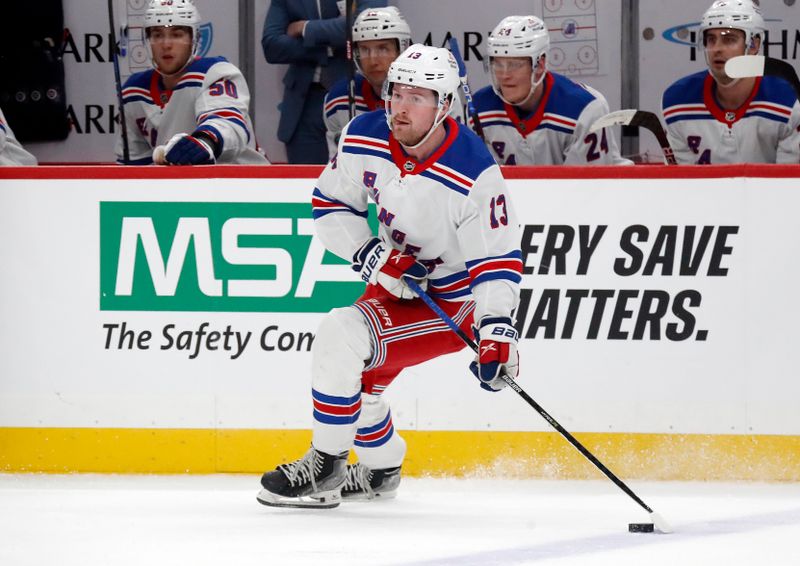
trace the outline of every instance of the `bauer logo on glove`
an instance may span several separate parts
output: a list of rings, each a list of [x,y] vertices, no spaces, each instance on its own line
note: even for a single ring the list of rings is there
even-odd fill
[[[482,388],[488,391],[496,392],[506,387],[507,383],[501,376],[506,375],[513,379],[517,377],[519,361],[517,350],[518,331],[512,326],[511,318],[500,317],[496,318],[484,318],[480,324],[480,328],[474,329],[479,346],[480,353],[470,365],[470,370],[478,379]]]
[[[359,272],[362,279],[367,283],[382,286],[394,299],[412,299],[417,296],[404,281],[404,277],[411,277],[424,291],[427,287],[427,268],[413,256],[399,251],[388,246],[378,238],[373,238],[365,243],[353,256],[352,269]]]

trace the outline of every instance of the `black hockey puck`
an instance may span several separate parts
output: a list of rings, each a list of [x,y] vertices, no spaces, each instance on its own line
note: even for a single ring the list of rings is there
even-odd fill
[[[634,533],[650,533],[654,532],[654,523],[629,523],[628,528],[629,532]]]

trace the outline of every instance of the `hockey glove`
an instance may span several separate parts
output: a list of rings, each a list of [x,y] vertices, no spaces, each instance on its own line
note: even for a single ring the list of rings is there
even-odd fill
[[[508,385],[500,376],[504,374],[512,378],[516,378],[518,374],[518,366],[519,362],[517,348],[518,332],[513,326],[510,318],[498,317],[496,318],[484,318],[480,324],[480,328],[473,328],[479,347],[479,354],[470,365],[470,370],[478,379],[482,388],[488,391],[497,392]]]
[[[417,296],[415,292],[410,289],[402,278],[409,277],[416,281],[424,291],[427,287],[426,278],[428,274],[427,268],[412,256],[392,248],[378,238],[373,238],[365,243],[353,256],[352,270],[360,272],[361,279],[368,283],[379,285],[397,299],[411,299]]]
[[[167,163],[175,165],[188,165],[213,164],[217,161],[215,153],[217,146],[214,140],[209,136],[203,132],[196,132],[190,135],[183,133],[177,134],[171,138],[165,147],[165,158]]]

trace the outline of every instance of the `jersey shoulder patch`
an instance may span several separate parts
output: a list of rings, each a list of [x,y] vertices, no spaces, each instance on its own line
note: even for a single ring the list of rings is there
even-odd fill
[[[451,171],[469,180],[471,185],[486,169],[496,166],[496,162],[483,141],[466,125],[458,122],[459,133],[453,143],[437,161],[437,165],[446,167]]]
[[[381,158],[392,162],[391,152],[389,148],[389,131],[385,113],[382,109],[358,115],[346,126],[341,147],[342,152],[346,154],[367,155]]]
[[[151,82],[155,70],[152,69],[131,75],[126,81],[122,88],[122,94],[123,104],[127,104],[135,102],[140,102],[149,105],[154,105],[157,103],[153,98],[151,90]]]
[[[759,89],[753,102],[760,102],[771,103],[786,107],[791,110],[797,100],[797,96],[792,86],[782,78],[773,76],[764,76],[761,81]]]
[[[705,81],[708,71],[704,70],[684,77],[676,81],[667,88],[664,93],[662,103],[663,110],[677,105],[696,104],[704,105],[704,87]]]
[[[596,97],[581,85],[560,74],[550,72],[554,79],[552,89],[548,98],[545,113],[553,114],[569,118],[573,120],[577,120],[583,111]]]
[[[504,110],[504,103],[496,94],[491,86],[485,86],[473,94],[473,101],[476,111],[480,113],[491,110]]]
[[[145,71],[134,73],[126,80],[123,86],[123,90],[132,87],[146,89],[149,91],[153,74],[156,70],[150,69]]]
[[[325,116],[329,118],[338,111],[349,110],[349,79],[343,78],[332,85],[332,86],[325,96],[324,103]],[[354,93],[356,110],[367,113],[368,109],[361,94],[365,78],[361,75],[357,74],[354,79]]]
[[[325,103],[327,103],[341,97],[346,97],[348,94],[348,79],[344,78],[334,83],[326,94],[325,97]]]
[[[339,80],[333,84],[326,95],[325,100],[328,101],[343,96],[348,96],[348,88],[349,78],[344,78]],[[357,95],[359,93],[364,81],[364,77],[358,73],[354,79],[354,89]]]
[[[381,139],[388,142],[389,130],[386,120],[386,115],[385,110],[381,109],[356,116],[350,123],[347,132],[347,136],[354,136],[367,137]]]
[[[228,63],[228,61],[225,57],[219,56],[217,57],[209,57],[196,59],[188,65],[185,72],[188,73],[199,73],[206,74],[211,67],[219,63]]]

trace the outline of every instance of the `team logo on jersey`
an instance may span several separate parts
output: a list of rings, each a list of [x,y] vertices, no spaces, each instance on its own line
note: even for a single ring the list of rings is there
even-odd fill
[[[205,57],[210,50],[213,40],[213,27],[211,23],[204,23],[199,27],[198,47],[198,51],[197,55],[200,57]]]
[[[403,167],[405,171],[409,172],[413,171],[415,166],[413,162],[409,160],[410,161],[406,161]]]
[[[733,122],[736,120],[736,116],[735,112],[726,112],[725,117],[725,119],[729,122]]]

